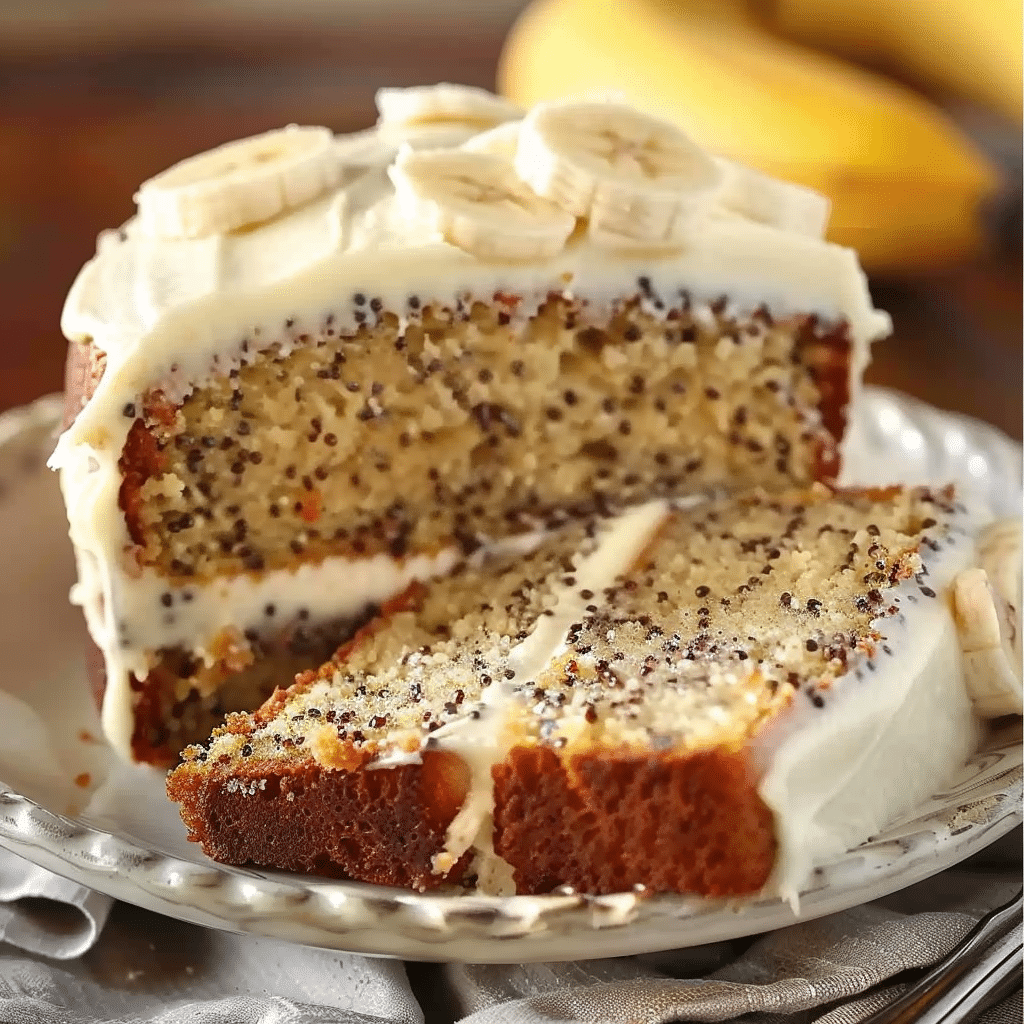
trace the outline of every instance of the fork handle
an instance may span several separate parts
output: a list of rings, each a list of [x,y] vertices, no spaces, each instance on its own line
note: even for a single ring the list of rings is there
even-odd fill
[[[1023,889],[1010,901],[988,913],[941,963],[896,1000],[868,1019],[863,1024],[965,1024],[1019,985],[1022,977],[1022,955],[1021,918],[1024,895]]]

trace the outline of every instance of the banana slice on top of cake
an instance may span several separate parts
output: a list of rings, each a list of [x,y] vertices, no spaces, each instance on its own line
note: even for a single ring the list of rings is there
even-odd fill
[[[443,573],[476,547],[653,498],[756,486],[779,489],[836,477],[847,411],[873,340],[888,332],[889,318],[874,310],[856,255],[824,240],[825,198],[707,154],[677,127],[617,102],[549,102],[527,112],[484,92],[446,85],[382,92],[376,128],[341,138],[322,127],[290,126],[183,161],[139,187],[136,214],[121,230],[105,233],[68,297],[61,326],[70,340],[66,426],[51,463],[60,469],[80,578],[74,592],[104,665],[98,684],[105,735],[123,757],[166,764],[232,709],[253,708],[283,675],[319,664],[374,608],[417,580]]]
[[[811,489],[670,503],[655,501],[591,524],[569,524],[527,553],[465,562],[444,579],[407,589],[317,671],[307,673],[252,714],[234,715],[206,744],[190,747],[167,783],[191,835],[212,858],[424,889],[455,881],[495,893],[546,893],[563,884],[591,894],[646,888],[720,896],[771,890],[794,898],[816,863],[864,839],[950,779],[977,744],[980,729],[953,611],[955,581],[976,563],[979,524],[946,489],[831,490],[816,484]]]

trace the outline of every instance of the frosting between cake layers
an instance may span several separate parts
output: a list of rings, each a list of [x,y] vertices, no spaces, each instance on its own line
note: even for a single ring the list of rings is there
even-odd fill
[[[979,742],[980,726],[965,681],[956,625],[947,596],[954,577],[975,560],[974,532],[984,513],[963,514],[937,553],[921,550],[926,580],[937,597],[925,596],[918,581],[909,579],[889,592],[903,610],[896,617],[873,620],[881,636],[874,660],[862,657],[828,689],[819,690],[820,707],[800,693],[750,744],[750,765],[759,777],[758,793],[773,813],[779,853],[763,893],[787,899],[796,906],[814,867],[859,842],[927,798],[962,766]],[[515,892],[509,866],[493,851],[493,793],[492,768],[506,758],[516,739],[508,727],[517,715],[515,685],[499,681],[484,691],[485,713],[477,720],[463,718],[438,730],[430,744],[460,755],[471,768],[470,792],[447,833],[444,853],[435,858],[435,871],[447,871],[467,849],[473,849],[480,887],[498,896]],[[666,518],[667,505],[654,503],[626,513],[603,531],[599,547],[576,569],[577,584],[598,594],[632,564]],[[552,617],[543,617],[534,632],[509,653],[519,681],[532,679],[567,649],[566,629],[584,611],[577,590],[566,590]]]
[[[119,630],[161,646],[180,635],[145,610],[156,584],[148,574],[138,574],[118,496],[121,477],[117,463],[134,417],[126,413],[153,389],[175,403],[214,372],[225,373],[274,343],[286,353],[331,322],[337,335],[354,334],[368,314],[355,303],[356,294],[380,300],[381,311],[407,317],[410,297],[450,306],[476,298],[489,303],[498,292],[520,298],[515,314],[526,319],[552,294],[586,300],[596,314],[636,292],[640,277],[650,282],[640,300],[651,315],[664,308],[657,295],[676,296],[684,288],[697,308],[724,294],[739,312],[766,306],[778,317],[800,313],[848,323],[853,349],[853,388],[868,357],[869,342],[889,331],[889,318],[874,310],[855,254],[818,238],[748,220],[709,195],[704,216],[682,249],[671,253],[623,253],[594,244],[585,234],[572,236],[557,257],[525,264],[488,262],[447,243],[432,224],[401,209],[387,171],[402,144],[429,148],[457,146],[475,137],[478,128],[455,123],[413,126],[388,125],[336,139],[336,155],[343,166],[338,189],[254,227],[190,240],[151,237],[136,218],[99,238],[96,256],[81,270],[64,307],[62,330],[74,343],[91,343],[106,355],[103,374],[92,397],[60,439],[50,464],[60,470],[80,575],[75,597],[106,660],[108,683],[103,716],[123,752],[130,706],[127,672],[144,677],[149,665],[123,654],[117,640]],[[270,576],[262,584],[240,581],[227,590],[190,584],[196,605],[223,617],[230,602],[241,610],[277,596],[287,576]],[[354,606],[380,598],[384,581],[397,585],[426,567],[361,574],[366,592],[346,577],[346,601]],[[171,588],[176,606],[182,587]]]
[[[308,626],[360,616],[368,606],[400,593],[409,583],[448,571],[459,557],[457,550],[449,548],[432,556],[417,556],[399,560],[383,555],[366,558],[329,557],[319,563],[263,573],[258,577],[240,575],[203,584],[173,585],[150,568],[128,574],[118,561],[103,561],[75,538],[82,521],[72,517],[71,535],[77,564],[77,581],[71,592],[71,602],[82,607],[91,637],[105,656],[106,686],[100,715],[105,736],[117,752],[128,761],[132,758],[133,708],[131,677],[144,680],[150,671],[152,652],[179,647],[212,663],[210,650],[227,629],[239,637],[249,628],[269,628],[268,607],[273,607],[273,619],[284,624],[300,620]],[[108,607],[119,610],[113,615],[105,614]]]

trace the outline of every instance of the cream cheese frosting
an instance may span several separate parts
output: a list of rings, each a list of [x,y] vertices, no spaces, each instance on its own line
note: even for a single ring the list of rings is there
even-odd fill
[[[902,610],[897,616],[872,623],[882,636],[874,659],[866,659],[826,694],[822,708],[800,700],[756,739],[751,758],[763,773],[758,792],[774,814],[779,848],[776,863],[765,889],[798,907],[799,895],[815,866],[857,844],[913,808],[953,776],[977,747],[980,736],[979,720],[970,694],[950,596],[955,576],[976,562],[976,533],[988,513],[973,509],[953,526],[939,553],[921,548],[925,584],[912,578],[891,591]]]
[[[60,438],[50,464],[60,470],[80,575],[72,599],[83,606],[91,635],[104,654],[108,682],[102,718],[118,751],[129,756],[130,672],[142,679],[148,670],[145,652],[186,640],[193,624],[233,619],[244,630],[265,602],[289,603],[300,588],[327,589],[343,574],[346,607],[369,603],[408,579],[443,569],[444,555],[431,563],[363,564],[331,560],[296,574],[272,573],[260,580],[189,586],[195,609],[171,622],[149,610],[160,580],[132,564],[131,543],[118,502],[119,458],[132,421],[124,412],[156,389],[176,403],[213,374],[227,372],[274,343],[285,354],[330,321],[339,335],[355,333],[361,323],[351,297],[360,294],[379,297],[381,308],[403,317],[411,296],[448,305],[476,297],[488,302],[498,292],[522,297],[516,315],[527,318],[552,295],[584,299],[598,312],[619,300],[643,277],[650,281],[652,294],[687,291],[697,306],[726,294],[737,311],[766,307],[779,317],[800,313],[849,324],[855,389],[872,341],[889,331],[889,319],[873,307],[855,254],[801,228],[789,230],[763,222],[772,209],[737,212],[737,189],[704,190],[690,229],[668,249],[617,249],[579,230],[551,257],[514,262],[481,258],[450,242],[435,218],[412,214],[395,189],[395,161],[410,150],[455,153],[507,117],[511,125],[523,113],[508,105],[469,101],[463,109],[429,91],[410,105],[423,116],[383,117],[374,129],[328,140],[329,152],[316,151],[317,172],[326,185],[316,197],[287,207],[268,220],[194,237],[159,237],[139,216],[99,237],[96,256],[80,271],[65,304],[61,328],[72,343],[91,343],[106,355],[102,380],[76,419]],[[203,654],[210,628],[191,647]],[[659,305],[643,298],[653,315]],[[338,164],[327,174],[325,158]],[[173,586],[175,607],[182,587]]]

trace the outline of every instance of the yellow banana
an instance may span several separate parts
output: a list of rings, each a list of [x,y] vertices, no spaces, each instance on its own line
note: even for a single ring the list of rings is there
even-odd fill
[[[825,193],[834,203],[828,237],[859,249],[864,263],[871,270],[902,270],[932,267],[971,252],[981,237],[976,209],[998,183],[994,170],[942,113],[919,96],[878,76],[774,36],[746,14],[745,4],[670,0],[535,0],[508,36],[499,74],[502,90],[521,104],[562,96],[615,89],[640,106],[677,121],[709,149]]]
[[[764,13],[771,24],[789,37],[846,55],[883,63],[922,82],[974,100],[999,111],[1011,119],[1020,120],[1022,112],[1022,21],[1024,10],[1021,0],[820,0],[767,0]]]

